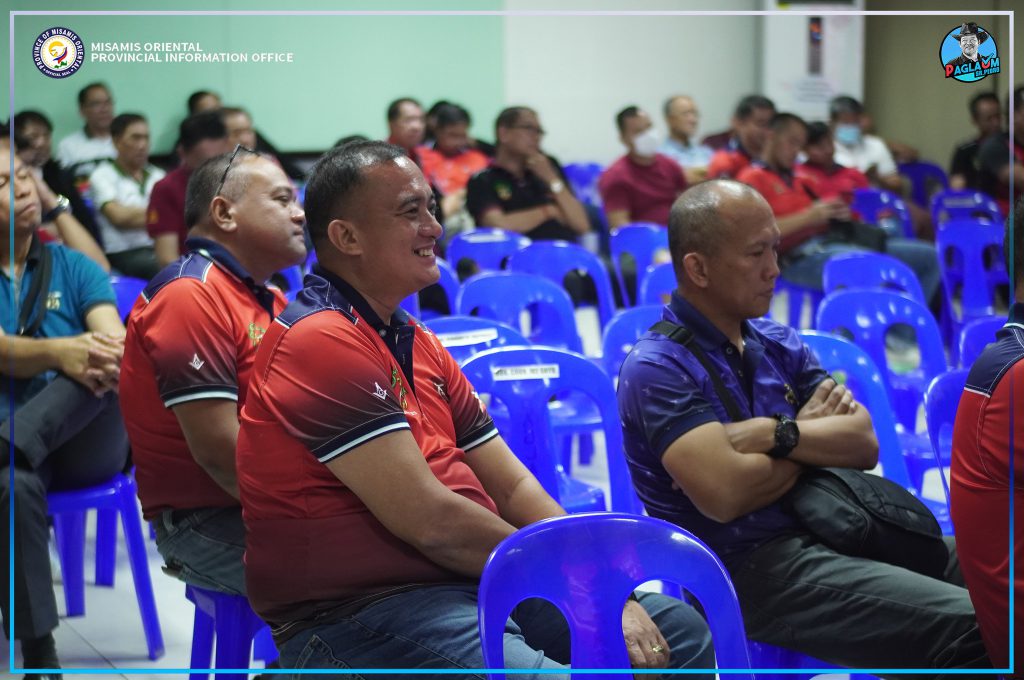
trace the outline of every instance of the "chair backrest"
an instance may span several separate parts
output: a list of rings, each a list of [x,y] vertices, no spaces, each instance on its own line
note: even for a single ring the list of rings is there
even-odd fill
[[[521,328],[521,315],[529,310],[531,316],[530,331],[524,334],[532,343],[566,348],[578,352],[582,352],[582,342],[577,329],[574,310],[570,297],[562,287],[539,275],[516,272],[486,272],[471,277],[462,283],[456,302],[456,312],[461,315],[475,315],[500,321],[517,329]]]
[[[961,366],[965,368],[971,367],[986,346],[995,341],[995,333],[1006,324],[1008,318],[1004,316],[992,315],[972,320],[965,324],[959,335],[959,354]]]
[[[421,315],[421,312],[419,298],[419,293],[417,292],[400,301],[400,307],[414,318],[419,319]]]
[[[621,258],[624,254],[628,254],[635,259],[637,278],[641,278],[647,267],[654,262],[656,252],[661,249],[668,250],[668,233],[666,227],[652,223],[631,223],[620,227],[610,236],[610,249],[612,261],[623,299],[628,306],[636,302],[629,298],[622,272]]]
[[[139,278],[126,276],[110,275],[110,281],[114,290],[118,312],[122,320],[126,320],[136,300],[147,285],[147,281]]]
[[[969,369],[953,369],[937,376],[931,381],[925,394],[925,413],[929,437],[933,450],[943,465],[948,465],[951,459],[952,441],[952,431],[958,405],[964,388]]]
[[[932,196],[930,207],[932,219],[936,229],[946,222],[953,220],[969,220],[974,219],[1001,224],[1003,220],[1002,212],[995,200],[983,192],[971,190],[947,190],[939,192]]]
[[[950,303],[960,294],[960,322],[994,314],[995,286],[1008,281],[1002,255],[1003,229],[1000,224],[973,220],[954,220],[942,224],[936,231],[936,244],[941,276],[946,299]],[[988,256],[988,266],[986,266],[986,252],[994,253]],[[951,303],[950,309],[956,309]]]
[[[537,241],[512,254],[508,261],[507,266],[510,271],[541,275],[562,287],[566,276],[572,272],[583,272],[593,280],[596,292],[598,313],[601,328],[605,327],[615,312],[615,300],[610,277],[606,267],[599,257],[581,246],[563,241]]]
[[[571,163],[563,166],[563,171],[570,184],[577,199],[584,203],[601,207],[602,201],[597,187],[599,178],[603,171],[603,167],[600,163],[592,162],[584,162],[580,163]]]
[[[448,262],[456,271],[460,271],[459,264],[464,258],[475,263],[477,271],[497,271],[503,267],[506,259],[513,253],[529,245],[531,240],[520,234],[491,227],[478,227],[471,231],[465,231],[452,237],[446,252]]]
[[[286,290],[284,291],[287,299],[290,301],[294,300],[298,292],[303,286],[304,271],[301,266],[298,265],[286,268],[277,272],[285,282]]]
[[[823,274],[823,286],[826,294],[832,293],[844,288],[865,288],[894,290],[905,294],[923,304],[927,304],[919,280],[911,268],[894,257],[874,252],[837,253],[825,263]]]
[[[564,615],[571,633],[571,667],[594,669],[630,669],[630,663],[621,629],[622,609],[628,596],[639,584],[649,580],[664,580],[678,583],[699,600],[707,616],[719,668],[749,669],[749,658],[739,603],[727,572],[715,554],[693,535],[661,519],[615,513],[585,513],[547,519],[530,525],[509,536],[496,547],[486,562],[479,590],[479,624],[485,665],[489,668],[504,668],[503,641],[506,621],[515,606],[524,599],[540,596],[555,605]],[[728,675],[732,678],[753,679],[751,674]],[[623,675],[589,675],[596,678],[619,678]]]
[[[943,168],[933,163],[922,161],[907,163],[901,163],[898,167],[899,173],[907,177],[911,183],[911,199],[920,206],[927,208],[930,204],[930,196],[937,191],[949,189],[948,179]]]
[[[863,349],[843,338],[818,331],[800,331],[800,337],[817,357],[822,367],[850,389],[857,400],[866,407],[871,416],[873,426],[879,445],[879,459],[884,477],[906,488],[912,487],[896,426],[896,421],[885,383],[877,365]]]
[[[655,323],[661,319],[663,305],[641,305],[636,307],[620,311],[604,329],[602,344],[602,364],[607,374],[614,379],[618,376],[622,363],[640,336]]]
[[[667,302],[665,298],[678,288],[678,284],[671,261],[649,265],[644,272],[639,284],[637,300],[637,305],[663,305]]]
[[[912,218],[909,209],[904,201],[897,195],[891,192],[874,188],[859,188],[854,191],[851,207],[860,217],[865,222],[885,228],[890,232],[910,238],[914,235]]]
[[[436,260],[440,274],[438,283],[443,290],[447,299],[449,310],[454,314],[456,300],[460,284],[458,277],[454,268],[447,260],[438,257]]]
[[[642,506],[634,491],[622,449],[622,433],[615,392],[611,379],[599,366],[580,354],[549,347],[511,347],[487,350],[470,357],[461,368],[480,395],[489,395],[506,406],[513,427],[501,433],[509,446],[532,472],[553,498],[559,499],[558,477],[559,453],[552,430],[549,409],[551,399],[563,399],[571,393],[580,394],[593,402],[599,413],[606,446],[611,505],[612,510],[641,513]]]
[[[529,341],[517,330],[510,326],[495,320],[478,317],[454,315],[456,316],[439,317],[429,320],[426,325],[434,333],[449,352],[460,363],[482,351],[498,347],[528,345]]]

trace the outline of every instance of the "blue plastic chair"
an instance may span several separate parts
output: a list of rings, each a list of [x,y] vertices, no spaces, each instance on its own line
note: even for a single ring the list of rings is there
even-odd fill
[[[635,261],[637,279],[641,278],[647,267],[654,263],[656,253],[660,250],[668,251],[668,235],[666,227],[652,223],[630,223],[622,226],[610,235],[610,249],[612,262],[625,306],[633,306],[637,301],[629,296],[622,270],[621,257],[626,254],[630,255]]]
[[[617,379],[622,363],[640,336],[661,318],[663,305],[643,305],[620,311],[605,328],[602,341],[602,361],[604,369],[609,376]]]
[[[938,190],[948,190],[949,186],[945,171],[939,166],[933,163],[922,161],[908,163],[902,163],[898,165],[898,172],[908,178],[911,184],[911,199],[920,206],[926,208],[930,205],[930,196]]]
[[[978,220],[1000,224],[1004,221],[1002,212],[997,202],[991,197],[979,191],[969,190],[946,190],[933,195],[930,206],[932,221],[936,229],[940,228],[942,224],[954,220]]]
[[[662,579],[680,584],[700,601],[708,618],[719,668],[750,669],[743,623],[738,601],[728,573],[713,552],[691,534],[661,519],[615,513],[595,513],[551,518],[530,525],[509,536],[495,548],[484,567],[479,592],[479,624],[485,665],[496,670],[504,667],[503,641],[506,622],[514,607],[523,600],[537,596],[548,600],[564,614],[571,633],[571,666],[575,669],[630,669],[630,664],[621,629],[622,609],[629,594],[642,582]],[[629,676],[596,673],[585,677],[619,679]],[[726,677],[754,680],[750,673],[737,673]],[[501,673],[491,673],[491,679],[506,677]]]
[[[936,244],[944,293],[948,307],[953,311],[953,325],[957,333],[969,320],[994,315],[996,285],[1008,283],[1008,277],[1003,263],[1002,248],[1004,229],[1000,224],[971,220],[954,220],[941,225],[936,232]],[[991,267],[985,267],[986,251],[997,251],[991,259]],[[959,305],[953,304],[959,294]],[[955,313],[959,306],[960,314]]]
[[[147,285],[147,281],[139,278],[116,275],[111,275],[110,280],[115,293],[117,310],[122,320],[126,321],[133,306],[139,296]]]
[[[637,300],[637,305],[662,305],[666,304],[668,296],[677,289],[678,285],[672,262],[664,262],[649,265],[646,269],[640,282]]]
[[[598,318],[602,329],[606,326],[615,312],[615,301],[610,277],[604,264],[598,256],[578,245],[562,241],[537,241],[514,253],[508,260],[507,267],[510,271],[540,275],[562,286],[566,276],[572,272],[584,273],[592,279],[596,290]]]
[[[492,319],[456,315],[445,317],[439,317],[428,321],[427,326],[438,338],[453,357],[460,364],[475,354],[485,350],[499,347],[529,345],[529,341],[517,330],[508,325]]]
[[[854,191],[851,209],[858,214],[863,221],[884,228],[891,235],[896,235],[910,238],[914,238],[914,232],[912,218],[909,210],[902,198],[891,192],[874,188],[861,188]]]
[[[489,227],[479,227],[474,230],[461,233],[453,237],[447,247],[446,258],[449,264],[458,272],[460,262],[464,259],[472,261],[480,272],[501,270],[506,259],[514,253],[530,244],[530,239],[517,233]]]
[[[420,312],[419,293],[417,292],[402,300],[399,305],[407,313],[414,318],[419,319],[420,317]]]
[[[927,384],[937,375],[948,369],[938,324],[926,306],[908,297],[889,291],[856,289],[838,291],[825,297],[818,309],[816,325],[817,330],[833,333],[848,332],[856,344],[864,349],[881,370],[900,424],[910,433],[916,432],[917,415]],[[915,331],[920,352],[920,366],[905,373],[896,373],[888,363],[885,339],[888,329],[899,323],[908,325]]]
[[[598,425],[605,438],[612,510],[638,513],[641,507],[634,491],[622,451],[622,434],[615,393],[611,380],[603,370],[581,354],[549,347],[511,347],[487,350],[473,356],[463,364],[462,370],[480,394],[488,394],[507,408],[511,426],[501,431],[505,441],[551,495],[569,511],[605,510],[604,494],[600,489],[582,484],[567,475],[555,448],[551,401],[562,402],[570,395],[576,395],[597,410]]]
[[[599,207],[603,204],[598,189],[598,181],[604,169],[600,163],[592,162],[583,163],[571,163],[564,166],[563,171],[570,184],[577,199],[584,203]]]
[[[574,309],[568,294],[561,286],[541,276],[517,272],[485,272],[474,276],[464,281],[457,296],[456,307],[457,314],[470,316],[475,315],[496,320],[517,329],[521,328],[521,315],[525,312],[530,312],[531,319],[530,332],[524,334],[531,343],[561,347],[582,353],[582,343],[577,330]]]
[[[810,304],[811,311],[810,318],[812,323],[818,308],[824,296],[821,290],[806,287],[787,280],[780,276],[775,281],[776,294],[780,292],[786,293],[787,299],[787,317],[784,323],[794,329],[800,329],[804,327],[802,323],[803,310],[806,304]]]
[[[902,293],[923,304],[928,305],[915,272],[900,260],[884,254],[869,252],[854,252],[834,255],[825,264],[823,274],[824,292],[829,294],[844,288],[862,288],[891,290]]]
[[[217,592],[186,584],[186,598],[195,605],[195,611],[190,669],[238,669],[249,668],[251,655],[267,663],[277,660],[278,656],[269,628],[252,610],[247,599],[241,596]],[[217,673],[214,677],[218,680],[237,680],[239,676],[225,673]],[[209,677],[204,673],[193,673],[189,676],[194,680]],[[215,665],[211,667],[211,660],[215,660]]]
[[[952,441],[952,432],[958,406],[966,381],[969,369],[953,369],[934,378],[925,393],[925,410],[928,432],[943,488],[948,498],[949,492],[946,471],[951,463]]]
[[[996,332],[1006,324],[1008,318],[1004,316],[993,315],[972,320],[965,324],[960,333],[959,340],[959,354],[961,366],[965,368],[970,368],[980,355],[987,345],[995,341]]]
[[[86,515],[89,509],[96,509],[101,517],[105,510],[120,516],[149,656],[152,661],[164,655],[164,644],[149,571],[147,550],[136,494],[136,486],[133,477],[117,474],[105,483],[81,489],[48,493],[48,510],[53,522],[65,593],[65,601],[68,617],[81,616],[85,614],[84,555]],[[113,585],[113,554],[97,545],[97,582],[101,585]],[[109,578],[109,583],[101,583],[101,574],[105,574],[103,581]]]
[[[284,291],[286,298],[290,301],[294,300],[299,291],[303,286],[304,271],[301,266],[296,265],[277,272],[284,280],[287,290]]]

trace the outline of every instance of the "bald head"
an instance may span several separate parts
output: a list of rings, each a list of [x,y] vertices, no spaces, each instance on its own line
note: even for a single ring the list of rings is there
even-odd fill
[[[693,99],[685,95],[677,95],[666,100],[663,112],[670,131],[671,136],[681,140],[688,140],[695,135],[699,120],[699,111]]]

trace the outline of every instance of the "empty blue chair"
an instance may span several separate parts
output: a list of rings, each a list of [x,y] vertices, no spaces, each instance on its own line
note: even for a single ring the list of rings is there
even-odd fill
[[[970,368],[987,345],[994,341],[996,332],[1006,324],[1008,318],[1004,316],[993,315],[972,320],[965,324],[960,333],[959,340],[959,354],[961,366],[965,368]]]
[[[503,641],[506,621],[517,603],[532,597],[546,598],[564,614],[571,633],[571,666],[575,669],[630,669],[630,664],[621,629],[622,609],[630,593],[645,580],[664,580],[680,584],[702,603],[712,634],[718,667],[743,670],[750,667],[741,612],[731,580],[718,558],[701,541],[682,529],[660,519],[614,513],[595,513],[549,518],[522,528],[496,546],[484,567],[479,592],[479,624],[485,666],[496,670],[504,667]],[[623,678],[629,675],[587,674],[588,678]],[[754,680],[749,672],[722,676]],[[492,673],[490,678],[504,678],[504,674]]]
[[[164,644],[149,571],[145,536],[143,532],[134,478],[118,473],[106,483],[86,488],[48,493],[48,507],[53,523],[61,567],[68,616],[80,616],[85,614],[84,587],[84,552],[86,515],[89,509],[96,509],[101,517],[105,510],[120,516],[139,608],[150,660],[155,660],[164,655]],[[97,547],[98,563],[101,552],[107,553]],[[102,571],[97,563],[97,572]]]
[[[129,314],[137,299],[148,283],[145,280],[133,277],[114,275],[110,275],[110,281],[114,290],[116,298],[118,312],[122,320],[127,320]]]
[[[611,510],[637,512],[640,508],[622,452],[622,434],[615,393],[611,380],[603,370],[581,354],[548,347],[511,347],[487,350],[471,357],[461,367],[479,394],[488,394],[506,406],[512,426],[502,431],[502,435],[513,451],[534,474],[547,491],[565,507],[576,511],[605,509],[603,491],[569,478],[560,462],[552,425],[551,400],[562,401],[574,394],[597,410],[600,429],[603,433],[608,451],[608,477],[611,494]]]
[[[911,199],[920,206],[926,208],[930,205],[930,196],[937,191],[949,189],[948,179],[944,170],[939,166],[933,163],[922,161],[908,163],[901,163],[898,167],[898,172],[908,178],[911,184]]]
[[[517,330],[508,325],[492,319],[457,315],[446,317],[440,317],[428,321],[427,325],[454,358],[461,363],[473,355],[485,350],[498,347],[528,345],[529,341]]]
[[[882,227],[892,236],[900,236],[908,238],[914,238],[914,232],[912,218],[909,210],[902,198],[891,192],[873,188],[859,188],[854,191],[851,208],[865,222]]]
[[[602,341],[602,361],[606,373],[616,380],[622,363],[639,337],[661,318],[663,305],[642,305],[633,308],[620,311],[612,320],[610,324],[605,328]]]
[[[577,199],[584,203],[600,207],[602,203],[598,187],[598,181],[603,171],[603,166],[595,162],[586,162],[582,163],[571,163],[564,166],[563,171],[572,188]]]
[[[454,310],[457,295],[460,284],[457,274],[451,264],[446,259],[438,258],[436,261],[440,273],[439,284],[444,291],[447,298],[450,310]]]
[[[979,191],[969,190],[949,190],[940,192],[932,196],[930,207],[933,224],[937,230],[946,222],[956,220],[970,220],[974,219],[1001,224],[1003,220],[1002,212],[995,200],[986,194]]]
[[[190,669],[248,669],[255,642],[255,657],[267,663],[277,659],[278,655],[273,643],[269,628],[252,610],[247,598],[187,585],[185,597],[195,605],[195,611]],[[224,673],[216,673],[216,680],[236,680],[240,676]],[[194,673],[189,675],[194,680],[209,677],[204,673]],[[214,643],[217,651],[214,656]]]
[[[664,305],[667,301],[666,297],[670,295],[678,286],[672,262],[664,262],[657,264],[652,264],[647,267],[640,282],[637,300],[637,305]]]
[[[787,295],[787,318],[784,323],[794,329],[800,329],[804,327],[802,321],[803,310],[806,304],[810,304],[810,316],[812,324],[819,305],[825,294],[820,290],[803,286],[785,279],[780,275],[776,280],[776,293],[783,292]]]
[[[453,237],[447,247],[446,254],[447,261],[456,271],[460,271],[460,263],[463,259],[471,261],[475,266],[475,271],[496,271],[503,268],[505,260],[515,252],[530,244],[530,239],[517,233],[489,227],[480,227],[474,230],[461,233]]]
[[[456,312],[461,315],[475,315],[500,321],[517,329],[521,328],[521,317],[524,312],[531,312],[530,332],[525,334],[531,343],[562,347],[582,353],[582,342],[578,334],[573,306],[568,294],[561,286],[541,276],[517,272],[486,272],[473,276],[462,283],[456,302]]]
[[[958,406],[966,381],[969,369],[954,369],[939,375],[933,379],[925,393],[925,409],[928,432],[943,488],[948,498],[949,492],[946,473],[951,463],[952,441],[952,432]]]
[[[636,303],[635,298],[630,296],[623,276],[621,258],[627,254],[634,258],[637,279],[640,279],[648,266],[654,263],[658,250],[668,251],[667,227],[652,223],[631,223],[620,227],[610,236],[610,250],[613,266],[625,306],[631,306]]]
[[[563,241],[539,241],[530,244],[513,254],[508,260],[507,267],[510,271],[540,275],[562,286],[567,275],[574,272],[587,275],[592,279],[596,291],[598,315],[601,329],[605,327],[615,312],[615,302],[609,274],[601,259],[581,246]]]
[[[834,255],[825,264],[823,272],[823,284],[826,295],[844,288],[856,288],[885,289],[903,293],[922,304],[927,304],[917,276],[912,269],[901,261],[888,255],[870,252],[854,252]]]
[[[994,315],[996,285],[1007,283],[1008,277],[1003,263],[1002,248],[1004,229],[1000,224],[971,220],[953,220],[940,226],[936,233],[936,245],[946,303],[953,312],[954,331],[958,332],[969,320]]]
[[[898,422],[910,433],[916,432],[917,412],[923,400],[924,391],[931,379],[948,369],[938,324],[927,308],[919,302],[894,292],[879,290],[852,289],[838,291],[825,297],[818,309],[816,325],[817,330],[833,333],[848,334],[855,343],[866,351],[881,370],[897,415]],[[905,324],[915,331],[920,352],[920,366],[904,373],[896,373],[888,363],[885,338],[888,330],[896,324]]]

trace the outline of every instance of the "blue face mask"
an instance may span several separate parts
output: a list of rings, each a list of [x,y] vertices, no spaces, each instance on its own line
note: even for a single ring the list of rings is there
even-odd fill
[[[835,133],[835,140],[839,143],[848,146],[854,146],[860,143],[862,138],[862,132],[860,126],[853,124],[841,124],[836,126]]]

